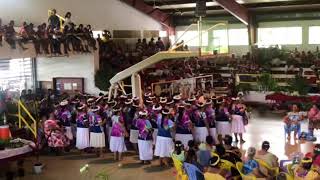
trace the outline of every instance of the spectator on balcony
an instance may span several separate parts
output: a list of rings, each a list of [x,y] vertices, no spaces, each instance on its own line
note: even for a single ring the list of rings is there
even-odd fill
[[[87,41],[88,39],[89,46],[90,46],[94,49],[92,50],[97,50],[96,43],[96,41],[94,37],[93,38],[93,33],[92,28],[90,24],[88,24],[85,29],[85,34]]]
[[[7,27],[6,25],[4,29],[5,32],[4,33],[6,41],[11,47],[12,49],[16,49],[16,42],[18,43],[20,47],[24,50],[28,49],[26,48],[22,45],[21,39],[17,39],[16,33],[17,34],[14,28],[14,22],[12,19]]]
[[[71,21],[71,13],[69,12],[67,12],[65,16],[64,25],[65,26],[69,26],[72,24],[70,23],[74,23]]]
[[[19,31],[18,34],[22,39],[22,42],[25,43],[28,41],[27,26],[28,26],[26,22],[23,22],[22,26],[21,26]]]
[[[40,45],[41,45],[42,49],[43,50],[45,54],[49,54],[48,48],[49,44],[48,33],[46,27],[46,23],[42,23],[44,24],[38,26],[38,31],[37,29],[36,36],[38,37]]]
[[[35,29],[34,31],[34,27],[33,23],[30,23],[27,27],[26,32],[27,30],[28,40],[31,40],[33,42],[36,53],[37,54],[41,54],[40,47],[40,40],[37,36]]]
[[[148,45],[147,42],[146,38],[143,38],[142,42],[142,46],[145,50],[146,49]]]
[[[85,35],[85,29],[83,28],[83,24],[80,24],[76,30],[76,34],[77,38],[81,41],[77,43],[79,43],[80,51],[82,52],[86,52],[90,53],[88,46],[88,42]]]
[[[52,9],[51,14],[48,20],[48,24],[53,27],[53,29],[57,28],[59,31],[60,27],[60,19],[56,14],[56,9]]]
[[[156,47],[158,51],[164,51],[165,50],[165,46],[163,42],[159,36],[158,39],[156,43]]]

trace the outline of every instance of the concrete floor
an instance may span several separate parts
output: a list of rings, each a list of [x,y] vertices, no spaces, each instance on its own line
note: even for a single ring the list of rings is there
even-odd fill
[[[109,174],[109,180],[131,180],[153,179],[151,180],[175,179],[174,174],[174,169],[165,169],[158,167],[158,161],[153,161],[151,165],[144,166],[138,165],[138,156],[129,151],[124,157],[123,166],[119,167],[117,162],[114,162],[111,153],[107,153],[103,159],[96,158],[93,154],[81,154],[77,151],[73,151],[62,156],[41,156],[40,159],[46,166],[42,174],[38,175],[33,174],[32,169],[32,165],[36,158],[32,157],[27,159],[25,164],[26,170],[26,176],[22,179],[31,180],[69,180],[73,179],[86,180],[95,179],[95,175],[99,172],[103,172]],[[244,136],[246,143],[242,145],[237,144],[243,151],[243,155],[246,149],[251,146],[259,148],[263,140],[269,140],[271,145],[270,151],[277,155],[281,159],[287,159],[292,153],[297,152],[306,153],[312,151],[313,146],[313,142],[304,142],[296,140],[286,141],[285,139],[282,120],[281,121],[282,115],[277,114],[273,114],[269,112],[263,113],[264,114],[255,112],[246,128],[247,132]],[[89,164],[89,170],[86,172],[81,174],[78,170],[86,164]],[[302,127],[303,132],[307,130],[307,122],[303,122]],[[320,132],[315,133],[318,138],[317,143],[320,143]]]

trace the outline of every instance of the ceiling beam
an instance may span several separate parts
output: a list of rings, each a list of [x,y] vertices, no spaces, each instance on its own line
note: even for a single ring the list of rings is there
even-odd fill
[[[238,3],[234,0],[215,0],[215,2],[216,2],[227,11],[230,13],[246,25],[249,25],[249,13],[247,9],[243,6]]]
[[[144,13],[157,21],[165,27],[169,32],[169,34],[175,33],[174,32],[174,28],[172,24],[172,15],[161,11],[162,10],[157,9],[152,6],[145,3],[144,0],[119,0],[131,6],[139,11]]]

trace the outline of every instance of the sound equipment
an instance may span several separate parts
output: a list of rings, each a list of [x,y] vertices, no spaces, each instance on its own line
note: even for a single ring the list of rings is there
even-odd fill
[[[204,17],[206,16],[206,0],[197,0],[196,5],[195,16],[197,17],[201,17],[199,16]]]

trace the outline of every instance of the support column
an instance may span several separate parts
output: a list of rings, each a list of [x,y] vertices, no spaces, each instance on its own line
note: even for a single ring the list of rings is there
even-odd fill
[[[258,26],[255,20],[254,16],[251,15],[249,21],[249,23],[247,27],[248,27],[248,33],[249,43],[250,47],[251,47],[257,43],[257,30]]]
[[[139,74],[135,73],[134,74],[133,73],[131,77],[132,91],[132,97],[139,97],[140,100],[142,100],[142,96],[141,83],[141,79]]]

